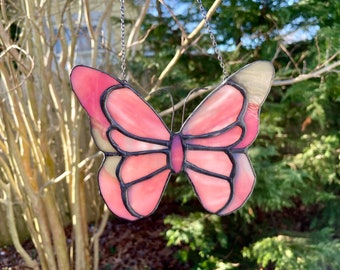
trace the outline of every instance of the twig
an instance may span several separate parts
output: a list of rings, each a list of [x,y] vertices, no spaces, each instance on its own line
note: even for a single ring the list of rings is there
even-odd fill
[[[215,87],[213,86],[212,86],[208,88],[203,88],[199,90],[198,90],[192,94],[187,98],[183,99],[179,102],[174,105],[174,106],[159,113],[160,116],[164,116],[170,114],[174,111],[176,111],[182,107],[188,102],[196,98],[206,92],[209,91]]]
[[[333,71],[336,67],[340,66],[340,61],[337,61],[329,65],[315,71],[311,72],[307,74],[302,74],[294,78],[285,80],[275,80],[272,85],[275,86],[279,86],[290,85],[303,81],[313,78],[315,78],[319,77],[325,73],[327,73]]]
[[[288,50],[287,49],[281,42],[279,45],[280,47],[285,53],[293,64],[296,70],[300,73],[298,66]]]
[[[94,255],[93,262],[93,268],[94,270],[98,270],[99,262],[99,243],[100,237],[103,233],[107,223],[108,219],[110,215],[110,212],[106,206],[105,204],[104,207],[104,213],[102,217],[102,219],[97,231],[94,234],[92,238],[93,244],[94,245],[93,248]]]
[[[56,177],[52,179],[47,182],[40,188],[40,192],[42,192],[44,189],[53,184],[55,184],[59,182],[64,179],[72,173],[71,169],[66,171],[63,172],[63,173]],[[94,159],[101,155],[101,152],[97,152],[97,153],[87,157],[77,164],[73,166],[75,166],[79,169],[83,167],[90,161],[93,159]],[[71,168],[73,168],[72,166]]]
[[[177,50],[175,54],[171,60],[162,72],[159,77],[154,86],[150,92],[151,93],[157,90],[168,73],[175,65],[177,63],[181,56],[188,48],[191,44],[195,36],[198,35],[201,30],[204,26],[205,25],[205,21],[203,18],[200,23],[198,25],[187,37],[183,42],[180,48],[178,49]],[[207,13],[206,19],[209,20],[216,10],[219,5],[221,4],[222,0],[215,0],[215,1]]]
[[[7,197],[8,204],[7,202],[7,219],[9,232],[14,245],[17,252],[21,255],[28,267],[29,267],[36,270],[40,268],[36,260],[32,259],[28,253],[25,250],[21,244],[20,241],[17,228],[16,226],[16,222],[14,214],[14,211],[12,203],[11,188],[10,183],[6,184],[1,181],[0,182],[1,189],[6,193]]]
[[[157,0],[163,5],[164,5],[171,15],[171,16],[179,28],[182,34],[182,41],[186,40],[187,38],[187,34],[183,26],[177,18],[176,16],[170,7],[162,0]]]
[[[143,22],[150,4],[150,1],[152,0],[146,0],[141,10],[140,9],[140,14],[130,32],[128,39],[127,38],[126,48],[130,48],[134,46],[136,43],[135,39],[136,41],[137,34],[139,31]],[[141,39],[144,41],[150,32],[153,28],[151,27],[144,36],[145,38]],[[135,53],[135,50],[133,50],[131,54],[132,56],[133,57]]]
[[[3,57],[13,49],[20,51],[25,54],[30,61],[31,62],[31,66],[27,74],[21,82],[15,86],[7,90],[7,92],[10,92],[21,87],[26,80],[30,77],[33,71],[34,67],[34,62],[32,58],[25,50],[20,47],[16,45],[10,45],[10,46],[0,53],[0,59]],[[1,93],[0,91],[0,95],[5,93]],[[21,60],[20,63],[22,64]],[[12,52],[11,55],[13,55]],[[18,63],[17,61],[16,63]]]
[[[135,46],[143,43],[147,38],[153,29],[154,30],[157,26],[154,24],[153,24],[141,38],[136,41],[132,43],[127,45],[127,48],[131,48]]]

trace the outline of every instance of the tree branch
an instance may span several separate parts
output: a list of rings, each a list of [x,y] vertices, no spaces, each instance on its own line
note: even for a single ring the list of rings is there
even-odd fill
[[[150,92],[151,93],[157,90],[160,86],[162,82],[167,75],[169,71],[173,68],[180,58],[182,54],[186,51],[193,41],[196,35],[198,35],[201,30],[204,26],[205,25],[205,21],[203,18],[201,21],[195,29],[185,38],[184,39],[181,46],[176,52],[172,59],[168,64],[159,77],[154,86]],[[212,16],[216,10],[219,5],[221,4],[222,0],[215,0],[215,1],[207,13],[206,19],[209,20]]]
[[[290,85],[303,81],[313,78],[315,78],[319,77],[325,73],[327,73],[333,71],[336,67],[340,66],[340,61],[336,61],[336,62],[314,71],[307,74],[302,74],[294,78],[285,80],[275,80],[272,85],[273,86],[279,86]]]

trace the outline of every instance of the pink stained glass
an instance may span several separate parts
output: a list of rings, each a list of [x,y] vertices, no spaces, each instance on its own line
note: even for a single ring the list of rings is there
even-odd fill
[[[150,153],[150,154],[131,156],[124,159],[121,165],[119,174],[121,179],[124,183],[128,183],[149,175],[163,168],[167,168],[167,158],[166,154],[162,153]]]
[[[116,215],[128,220],[134,220],[139,219],[132,215],[126,208],[123,202],[122,193],[119,182],[114,172],[118,162],[121,159],[118,157],[107,157],[100,170],[98,176],[98,181],[102,197],[110,210]]]
[[[227,154],[223,151],[218,151],[198,150],[186,150],[186,161],[192,164],[201,169],[214,173],[222,175],[226,177],[229,177],[233,167],[233,165],[230,159]]]
[[[129,88],[114,89],[107,97],[106,107],[113,120],[124,130],[139,137],[163,140],[170,140],[170,133],[168,129],[152,108],[139,96]]]
[[[247,147],[251,144],[252,144],[256,137],[257,137],[259,128],[259,106],[254,104],[249,104],[249,105],[245,114],[244,119],[245,124],[247,129],[245,135],[240,143],[239,143],[234,147],[237,148],[243,148]]]
[[[111,130],[110,135],[111,139],[116,143],[120,150],[121,150],[129,152],[135,152],[144,151],[159,150],[166,149],[166,147],[167,146],[154,143],[151,143],[135,139],[127,136],[123,134],[117,130]]]
[[[71,75],[72,87],[80,102],[90,116],[93,136],[97,145],[105,153],[105,160],[98,175],[99,186],[104,200],[112,212],[121,217],[130,220],[135,220],[150,215],[157,207],[172,172],[177,173],[184,169],[202,204],[208,211],[222,215],[231,213],[241,207],[249,197],[255,184],[255,174],[246,153],[248,146],[257,138],[260,108],[269,91],[274,72],[271,64],[267,62],[255,62],[232,75],[218,88],[211,93],[191,114],[178,133],[171,133],[160,117],[144,99],[125,82],[116,79],[103,72],[88,67],[80,66],[74,68]]]
[[[229,147],[240,139],[242,134],[242,129],[239,125],[225,131],[218,135],[204,138],[199,138],[187,139],[186,142],[187,144],[204,146],[209,147]]]
[[[100,107],[100,99],[103,92],[108,88],[117,85],[121,84],[116,80],[107,74],[101,71],[84,66],[76,66],[72,71],[70,76],[72,87],[80,102],[91,118],[93,122],[97,123],[102,126],[107,128],[109,127],[109,123]]]
[[[116,151],[108,139],[106,134],[107,130],[108,129],[104,126],[100,125],[101,124],[95,121],[96,120],[91,119],[91,124],[92,128],[91,133],[94,140],[98,148],[99,148],[103,151],[108,152],[116,152]]]
[[[173,138],[170,153],[170,160],[171,168],[175,171],[173,172],[177,173],[181,171],[184,159],[184,154],[182,142],[180,136],[181,135],[175,134]]]
[[[221,130],[236,122],[237,118],[239,115],[243,107],[244,98],[241,92],[236,88],[230,85],[225,85],[211,93],[197,108],[189,117],[187,121],[183,124],[182,133],[185,135],[202,135]]]
[[[200,173],[187,168],[186,172],[196,192],[203,207],[210,212],[216,213],[226,205],[230,197],[231,193],[229,181]]]
[[[164,171],[157,174],[149,179],[133,185],[129,188],[127,192],[128,202],[131,208],[137,213],[142,216],[146,216],[151,214],[157,207],[170,175],[170,168]]]
[[[235,211],[244,205],[247,200],[251,194],[253,190],[255,184],[256,178],[250,162],[246,154],[241,153],[239,154],[234,154],[234,158],[236,163],[236,171],[235,176],[233,180],[233,195],[232,199],[228,205],[222,210],[220,214],[224,215]]]

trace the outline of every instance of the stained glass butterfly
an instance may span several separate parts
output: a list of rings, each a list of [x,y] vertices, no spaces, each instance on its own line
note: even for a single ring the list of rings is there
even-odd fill
[[[264,61],[258,61],[247,66],[230,76],[204,99],[185,121],[179,132],[170,131],[155,110],[128,84],[99,70],[84,66],[76,66],[71,73],[71,82],[73,90],[90,118],[94,141],[105,157],[98,174],[99,187],[103,198],[109,209],[118,216],[130,220],[135,220],[152,214],[156,209],[171,175],[184,171],[200,202],[207,211],[221,215],[228,214],[243,206],[252,192],[255,182],[255,175],[246,151],[258,134],[260,109],[270,89],[274,73],[272,64]]]

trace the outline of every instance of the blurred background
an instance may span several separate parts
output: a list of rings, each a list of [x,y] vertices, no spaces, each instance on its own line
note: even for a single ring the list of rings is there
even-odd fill
[[[0,267],[7,270],[11,267],[30,269],[222,269],[340,269],[340,58],[340,2],[336,0],[282,0],[274,1],[246,0],[202,1],[229,75],[254,60],[267,60],[272,62],[276,71],[272,89],[262,109],[260,134],[249,152],[258,179],[252,196],[242,209],[228,216],[220,217],[206,213],[199,204],[188,181],[182,174],[172,178],[159,208],[153,216],[134,222],[123,221],[109,213],[103,203],[98,190],[96,175],[102,159],[90,136],[89,120],[70,89],[69,75],[72,67],[78,63],[101,69],[117,77],[121,76],[120,1],[73,0],[59,1],[1,0],[0,6]],[[183,101],[191,89],[201,87],[213,87],[221,83],[224,76],[203,21],[199,7],[194,0],[173,1],[139,0],[125,2],[125,13],[127,57],[127,80],[146,97],[151,90],[166,89],[177,103],[173,130],[178,130],[182,122]],[[149,99],[154,108],[161,113],[170,127],[172,110],[169,96],[162,92]],[[186,104],[185,115],[189,114],[203,97],[198,95]]]

